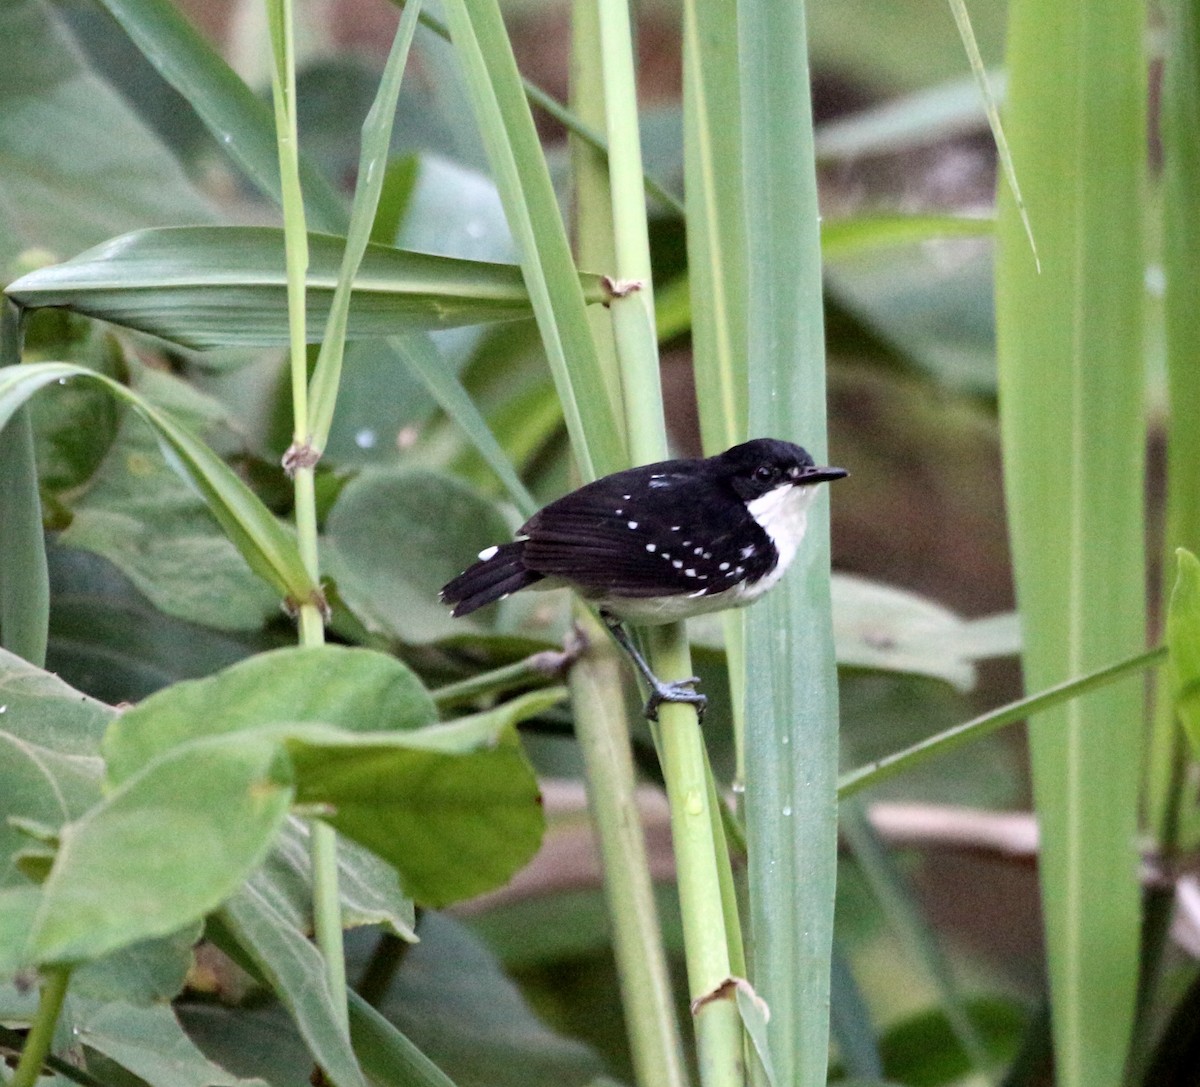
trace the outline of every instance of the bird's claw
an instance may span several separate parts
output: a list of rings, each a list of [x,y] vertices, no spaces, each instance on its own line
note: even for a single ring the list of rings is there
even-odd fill
[[[696,708],[698,722],[702,721],[708,700],[705,695],[692,689],[693,685],[699,682],[698,675],[689,678],[668,682],[659,681],[653,688],[644,709],[645,717],[653,722],[658,722],[658,707],[665,702],[693,704]]]

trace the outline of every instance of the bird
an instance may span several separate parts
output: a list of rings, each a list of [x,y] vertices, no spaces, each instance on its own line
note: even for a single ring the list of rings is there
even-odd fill
[[[794,558],[806,530],[807,514],[819,484],[848,476],[844,468],[818,465],[801,446],[779,439],[757,437],[711,457],[667,460],[619,471],[586,484],[543,507],[522,525],[512,541],[492,545],[479,552],[477,561],[441,589],[440,598],[458,618],[524,589],[568,586],[598,608],[600,617],[647,683],[650,692],[644,714],[653,721],[662,702],[691,702],[701,717],[708,699],[695,688],[699,677],[666,682],[656,676],[624,627],[667,624],[705,613],[747,606],[777,584]]]

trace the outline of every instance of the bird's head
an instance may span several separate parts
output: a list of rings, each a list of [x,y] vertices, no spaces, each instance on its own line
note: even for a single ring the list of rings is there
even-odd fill
[[[800,487],[841,478],[848,475],[847,470],[837,467],[817,466],[809,453],[801,447],[786,441],[766,438],[752,440],[731,448],[716,458],[728,474],[731,485],[737,494],[748,503],[782,487]]]

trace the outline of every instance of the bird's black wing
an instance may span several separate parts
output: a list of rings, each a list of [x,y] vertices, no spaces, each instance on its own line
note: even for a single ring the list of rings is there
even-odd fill
[[[728,589],[747,576],[747,561],[741,557],[742,548],[753,548],[753,554],[766,556],[769,546],[765,533],[746,516],[743,504],[734,496],[718,492],[697,472],[665,464],[614,474],[574,491],[536,513],[519,532],[526,540],[523,556],[527,566],[541,574],[569,581],[588,594],[640,598],[689,594],[706,595]]]

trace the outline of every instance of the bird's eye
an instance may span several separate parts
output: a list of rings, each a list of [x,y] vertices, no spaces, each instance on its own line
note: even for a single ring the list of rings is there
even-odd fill
[[[774,467],[766,465],[761,465],[754,470],[754,477],[757,482],[764,483],[771,482],[777,474],[777,470]]]

